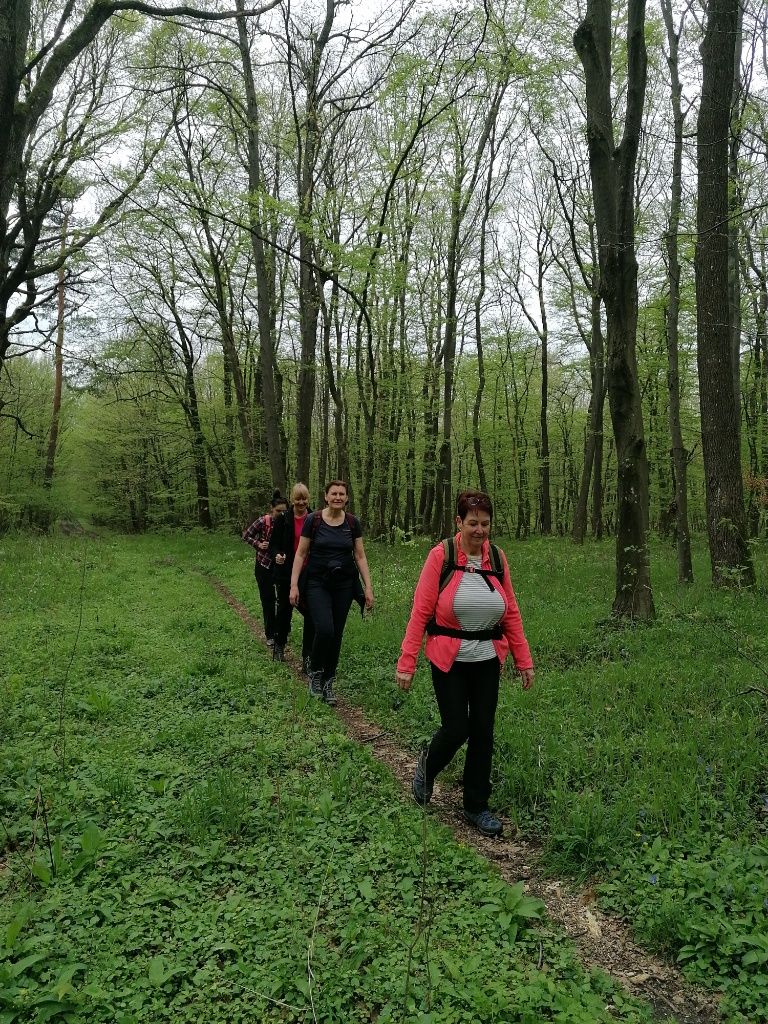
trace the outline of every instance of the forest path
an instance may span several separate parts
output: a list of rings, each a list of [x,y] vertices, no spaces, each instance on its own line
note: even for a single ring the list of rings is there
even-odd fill
[[[467,825],[461,816],[461,794],[458,788],[441,787],[437,782],[428,813],[451,829],[457,840],[473,849],[495,865],[501,876],[511,884],[523,879],[527,893],[544,901],[550,920],[561,928],[576,945],[581,962],[587,968],[599,968],[617,980],[627,991],[649,1003],[659,1020],[672,1018],[680,1024],[715,1024],[723,1020],[717,994],[696,988],[686,981],[674,965],[653,956],[634,942],[626,923],[599,910],[591,889],[546,876],[540,868],[540,849],[535,843],[515,835],[511,823],[504,818],[506,835],[500,839],[485,838]],[[360,709],[338,696],[336,712],[351,739],[367,746],[373,756],[388,767],[409,795],[415,755],[398,744],[392,736],[367,719]],[[237,598],[214,576],[202,573],[258,639],[266,640],[261,624]],[[298,682],[302,671],[300,659],[286,651],[285,664],[295,672]]]

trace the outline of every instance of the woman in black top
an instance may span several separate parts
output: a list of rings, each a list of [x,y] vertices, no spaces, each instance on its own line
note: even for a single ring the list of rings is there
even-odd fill
[[[300,540],[301,531],[309,513],[309,491],[305,484],[298,482],[291,489],[289,510],[275,524],[270,536],[269,549],[277,593],[277,612],[273,658],[277,661],[284,661],[284,649],[290,634],[293,606],[290,601],[290,582],[295,553]],[[309,658],[314,636],[311,618],[304,607],[304,622],[302,644],[302,661],[305,671],[309,672]]]
[[[292,605],[299,606],[299,580],[306,561],[306,575],[303,587],[305,600],[315,629],[315,636],[311,653],[310,694],[334,705],[333,685],[345,624],[352,601],[357,600],[368,609],[373,607],[374,599],[359,519],[346,512],[348,489],[344,481],[334,480],[327,485],[325,491],[326,508],[307,517],[294,559],[291,577],[290,598]],[[365,589],[360,589],[360,575]]]

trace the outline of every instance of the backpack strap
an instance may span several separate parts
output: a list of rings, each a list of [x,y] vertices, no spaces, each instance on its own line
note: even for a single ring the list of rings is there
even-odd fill
[[[490,544],[490,555],[491,569],[477,569],[472,566],[458,565],[456,561],[456,548],[455,537],[450,537],[441,542],[443,550],[443,564],[440,575],[438,594],[443,591],[455,572],[472,572],[481,575],[490,589],[494,589],[489,577],[495,577],[503,582],[503,563],[499,549],[494,545]],[[459,639],[492,640],[502,639],[503,634],[500,623],[486,630],[471,631],[451,628],[438,625],[434,614],[425,627],[428,636],[441,635]]]
[[[485,580],[490,589],[494,589],[488,577],[494,576],[502,583],[504,578],[503,565],[500,550],[491,542],[489,555],[492,569],[477,569],[463,565],[458,565],[456,559],[456,548],[455,537],[451,537],[442,541],[443,553],[443,564],[440,575],[439,586],[439,594],[444,589],[455,571],[466,572],[470,571],[480,574]]]
[[[318,510],[311,513],[312,518],[310,536],[310,544],[312,543],[322,521],[322,511]],[[356,518],[351,512],[345,512],[345,520],[350,529],[354,534],[354,530],[358,523]]]
[[[454,572],[458,567],[456,563],[456,551],[455,538],[451,537],[442,541],[443,555],[443,564],[440,575],[439,586],[439,594],[444,589]]]

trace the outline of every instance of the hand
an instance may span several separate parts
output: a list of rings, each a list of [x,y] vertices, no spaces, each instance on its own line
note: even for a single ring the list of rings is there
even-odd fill
[[[275,563],[282,566],[285,562],[286,558],[285,554],[279,553],[275,556]]]
[[[534,680],[535,672],[533,668],[529,668],[527,669],[519,670],[523,689],[528,690],[532,687]]]
[[[365,608],[369,611],[373,608],[374,604],[374,597],[373,592],[371,586],[365,588],[364,594],[365,600]]]
[[[292,584],[290,588],[289,597],[289,601],[292,606],[298,607],[299,603],[299,589],[297,584]]]
[[[409,690],[412,685],[413,675],[399,672],[396,672],[396,682],[398,687],[402,690]]]
[[[258,546],[259,550],[264,551],[268,549],[269,545],[267,541],[258,542]]]

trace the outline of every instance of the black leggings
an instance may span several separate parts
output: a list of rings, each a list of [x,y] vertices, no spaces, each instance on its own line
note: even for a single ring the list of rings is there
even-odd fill
[[[274,639],[276,627],[276,607],[277,603],[276,586],[271,568],[266,569],[256,562],[255,574],[263,613],[264,627],[267,640]]]
[[[331,588],[325,586],[322,581],[310,578],[306,585],[306,602],[315,631],[311,654],[311,666],[313,672],[322,671],[324,680],[332,679],[336,673],[345,625],[353,597],[354,586],[352,582]]]
[[[290,578],[277,580],[277,614],[275,634],[275,641],[284,647],[290,635],[291,623],[293,608],[289,600],[290,590]],[[307,607],[303,614],[302,662],[311,653],[314,637],[314,629],[311,616]]]
[[[451,760],[462,745],[467,743],[464,773],[464,810],[476,813],[487,809],[491,788],[490,778],[492,762],[495,714],[498,701],[500,669],[498,657],[481,662],[455,662],[447,674],[431,665],[433,683],[441,719],[441,725],[430,742],[426,766],[427,781],[432,781]]]

